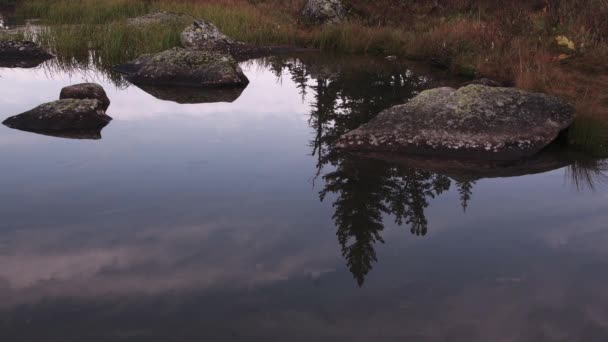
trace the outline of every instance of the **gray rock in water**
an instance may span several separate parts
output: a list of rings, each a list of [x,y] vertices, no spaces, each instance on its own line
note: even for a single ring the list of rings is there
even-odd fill
[[[102,105],[103,111],[107,110],[110,104],[110,101],[105,91],[101,85],[93,83],[82,83],[78,84],[69,86],[63,88],[60,93],[60,99],[96,99],[100,101]]]
[[[105,114],[102,103],[95,99],[64,99],[48,103],[43,104],[27,112],[6,119],[3,124],[11,128],[44,134],[55,133],[51,135],[61,135],[61,132],[68,136],[70,132],[98,131],[105,126],[113,119]]]
[[[37,44],[27,41],[0,41],[0,67],[5,67],[12,68],[16,67],[21,68],[28,68],[35,67],[48,60],[54,57],[54,56],[38,46]]]
[[[574,119],[574,111],[572,107],[555,97],[543,94],[530,93],[512,88],[491,87],[480,85],[470,85],[456,90],[452,88],[438,88],[425,91],[404,105],[396,106],[384,111],[368,123],[342,136],[336,146],[344,150],[406,153],[492,160],[512,160],[533,155],[555,140],[561,131],[569,127]]]
[[[302,17],[305,22],[313,24],[332,24],[339,23],[345,20],[347,15],[346,9],[341,0],[308,0],[302,12]]]
[[[238,87],[245,87],[249,82],[236,61],[229,54],[218,51],[214,51],[174,48],[160,53],[143,55],[130,63],[114,66],[115,70],[127,76],[128,80],[136,84],[162,86],[207,87],[227,86]]]
[[[230,51],[230,46],[237,44],[243,44],[233,40],[224,34],[214,25],[203,20],[196,20],[181,33],[180,40],[183,47],[190,48],[208,50],[213,50]]]

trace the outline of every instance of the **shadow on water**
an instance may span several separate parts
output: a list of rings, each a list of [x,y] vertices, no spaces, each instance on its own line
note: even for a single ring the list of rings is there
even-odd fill
[[[359,285],[363,285],[366,277],[378,260],[375,249],[377,243],[383,243],[384,217],[392,217],[398,226],[406,225],[414,236],[425,236],[430,228],[425,212],[432,200],[452,189],[457,190],[463,212],[469,207],[477,181],[485,178],[514,177],[542,173],[565,168],[568,179],[579,190],[588,190],[607,180],[608,162],[565,148],[557,143],[532,158],[513,162],[484,162],[461,160],[431,159],[420,156],[342,153],[332,147],[339,136],[367,122],[384,109],[407,101],[423,90],[444,85],[455,86],[454,81],[450,81],[443,75],[427,70],[418,71],[411,66],[379,60],[331,59],[310,56],[297,59],[269,59],[265,62],[280,78],[285,69],[304,95],[311,92],[315,95],[309,122],[315,133],[310,145],[317,162],[316,179],[322,178],[323,187],[319,194],[321,202],[333,197],[334,219],[341,250],[350,271]]]

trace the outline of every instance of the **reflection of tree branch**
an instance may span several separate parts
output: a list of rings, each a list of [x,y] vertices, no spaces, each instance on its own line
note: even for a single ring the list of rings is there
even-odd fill
[[[395,167],[385,162],[371,160],[354,156],[343,156],[336,170],[326,174],[323,178],[327,184],[320,194],[323,201],[329,192],[338,195],[333,205],[335,209],[334,218],[338,231],[337,235],[350,270],[360,285],[376,260],[374,246],[376,242],[384,242],[380,234],[384,228],[383,215],[394,215],[397,225],[408,224],[414,234],[422,236],[426,234],[428,227],[425,210],[429,205],[428,198],[434,198],[450,188],[451,182],[448,177],[429,172],[406,168]]]
[[[456,183],[460,197],[462,209],[465,213],[468,207],[468,204],[472,196],[472,190],[475,183],[474,181],[465,180],[463,181],[456,181]]]

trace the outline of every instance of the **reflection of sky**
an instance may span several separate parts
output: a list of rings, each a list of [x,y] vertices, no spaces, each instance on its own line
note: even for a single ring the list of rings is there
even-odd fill
[[[605,188],[577,193],[560,169],[543,175],[478,181],[467,213],[463,213],[455,190],[434,199],[428,211],[429,236],[418,239],[386,217],[385,245],[377,247],[378,261],[362,289],[358,289],[344,265],[336,239],[330,198],[322,204],[318,200],[319,183],[313,188],[314,162],[308,143],[312,133],[306,120],[311,98],[303,100],[287,76],[279,84],[269,72],[253,67],[246,70],[252,83],[234,104],[179,105],[154,99],[134,87],[122,92],[104,84],[113,102],[108,113],[116,119],[103,132],[101,141],[77,141],[36,135],[0,127],[0,275],[0,316],[15,318],[0,330],[0,337],[45,333],[45,309],[59,316],[72,309],[86,317],[103,317],[83,325],[92,332],[163,335],[162,325],[177,326],[187,335],[232,340],[237,333],[255,340],[276,336],[318,340],[493,341],[575,341],[581,336],[591,340],[608,332],[608,278],[602,274],[608,262],[608,196]],[[84,80],[80,76],[54,75],[50,80],[41,69],[31,71],[0,69],[0,87],[4,95],[0,119],[56,98],[62,86]],[[72,327],[81,317],[54,323],[60,327]],[[23,316],[31,321],[20,328]],[[25,313],[16,308],[28,303]]]
[[[233,103],[198,104],[182,105],[168,101],[158,100],[136,87],[130,87],[125,90],[118,90],[115,86],[99,77],[94,73],[71,73],[52,70],[42,67],[33,70],[21,69],[4,69],[0,71],[3,93],[7,96],[3,103],[3,120],[11,112],[4,113],[8,108],[16,113],[26,111],[39,104],[57,99],[62,87],[80,82],[96,82],[102,84],[112,102],[108,114],[117,120],[139,120],[151,117],[165,117],[177,114],[194,116],[209,115],[223,115],[215,119],[217,124],[232,126],[238,124],[231,121],[238,115],[240,120],[245,116],[258,119],[271,118],[278,116],[304,120],[308,110],[308,100],[302,101],[301,95],[295,89],[292,81],[287,77],[283,77],[279,83],[273,74],[253,65],[244,69],[251,82],[237,101]]]

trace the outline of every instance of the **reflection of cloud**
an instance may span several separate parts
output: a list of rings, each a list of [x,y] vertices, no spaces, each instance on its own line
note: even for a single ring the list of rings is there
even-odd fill
[[[302,245],[276,258],[268,252],[283,249],[282,229],[289,228],[268,222],[223,222],[198,226],[161,228],[148,228],[143,231],[131,231],[123,230],[100,234],[77,228],[54,229],[50,232],[40,231],[19,232],[7,242],[0,257],[0,286],[3,296],[0,306],[12,305],[51,297],[73,297],[92,298],[102,294],[131,295],[158,294],[181,290],[200,290],[227,288],[239,289],[286,280],[293,276],[302,276],[321,273],[331,267],[335,259],[333,241],[328,240],[325,246],[316,245],[313,249]],[[91,240],[83,237],[89,234],[94,234]]]

